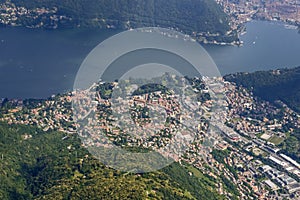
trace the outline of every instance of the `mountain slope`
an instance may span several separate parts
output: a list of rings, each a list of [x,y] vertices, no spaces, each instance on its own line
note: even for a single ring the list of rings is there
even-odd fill
[[[253,90],[253,94],[265,100],[273,102],[277,100],[281,100],[292,108],[299,112],[300,112],[300,67],[290,69],[285,69],[269,71],[260,71],[252,73],[239,73],[225,76],[224,78],[229,81],[234,82],[238,85],[241,85],[249,89]]]
[[[87,1],[83,0],[67,0],[63,1],[59,0],[11,0],[18,6],[22,6],[30,9],[46,7],[47,8],[57,7],[56,15],[65,16],[72,19],[66,23],[58,23],[60,27],[69,26],[94,27],[99,27],[104,28],[109,27],[120,28],[122,29],[149,26],[171,27],[182,31],[188,34],[203,33],[213,33],[206,35],[213,39],[231,42],[237,39],[236,33],[227,36],[227,32],[230,31],[229,20],[227,16],[220,7],[214,0],[91,0]],[[30,25],[32,21],[28,20],[28,16],[21,16],[19,21],[25,25]],[[36,18],[41,21],[46,25],[53,22],[46,17]]]
[[[194,176],[190,176],[187,168],[177,163],[175,163],[159,171],[145,174],[136,174],[124,173],[108,168],[95,159],[80,145],[80,141],[74,136],[69,135],[67,139],[64,138],[65,134],[58,132],[44,132],[34,127],[15,125],[8,125],[0,122],[0,199],[91,199],[203,199],[212,200],[225,199],[224,197],[217,194],[212,187],[215,183],[207,178],[197,178]]]

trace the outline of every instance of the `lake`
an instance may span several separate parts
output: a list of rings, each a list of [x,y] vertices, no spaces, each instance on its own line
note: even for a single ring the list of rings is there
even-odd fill
[[[287,67],[295,67],[300,66],[300,35],[296,29],[287,29],[283,23],[276,22],[256,21],[246,24],[247,33],[241,36],[241,40],[245,42],[243,47],[226,46],[222,47],[213,45],[205,45],[206,50],[208,51],[218,66],[222,74],[225,74],[237,72],[249,72]]]
[[[119,32],[114,30],[47,30],[29,29],[17,27],[11,27],[7,28],[0,28],[0,97],[19,98],[46,98],[53,94],[60,93],[70,90],[73,86],[73,82],[78,69],[82,61],[87,55],[96,45],[110,36]],[[209,45],[203,45],[215,61],[223,75],[236,72],[253,72],[251,71],[274,69],[284,67],[295,67],[300,65],[300,35],[297,30],[287,29],[282,23],[278,23],[258,21],[254,21],[247,24],[247,33],[240,38],[245,42],[243,47]]]

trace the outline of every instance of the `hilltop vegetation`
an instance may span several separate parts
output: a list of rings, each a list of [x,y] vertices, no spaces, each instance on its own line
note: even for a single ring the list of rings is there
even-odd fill
[[[175,163],[157,172],[142,174],[135,174],[125,173],[108,168],[93,158],[85,149],[81,147],[80,142],[76,137],[71,135],[65,139],[65,134],[58,132],[44,132],[34,127],[15,125],[8,125],[0,122],[0,199],[99,199],[205,199],[210,200],[226,199],[214,191],[213,187],[215,183],[204,175],[199,171],[196,172],[203,175],[200,177],[190,176],[188,168]]]
[[[285,69],[270,71],[260,71],[252,73],[239,73],[231,75],[228,75],[224,77],[227,81],[235,82],[237,85],[241,85],[253,91],[254,95],[259,97],[265,100],[273,102],[277,100],[281,100],[289,106],[299,112],[300,112],[300,67],[290,69]]]
[[[57,15],[62,16],[66,16],[72,20],[65,23],[59,23],[59,27],[87,27],[114,28],[123,29],[150,26],[171,27],[182,31],[188,34],[199,33],[207,33],[206,38],[213,40],[228,42],[237,41],[237,33],[227,34],[230,29],[228,16],[223,11],[219,5],[213,0],[92,0],[88,1],[80,0],[30,0],[12,0],[16,5],[31,9],[38,8],[57,8]],[[26,16],[20,18],[21,24],[29,26],[36,22],[29,20]],[[45,26],[50,23],[53,23],[47,16],[34,19],[36,21],[42,21]]]

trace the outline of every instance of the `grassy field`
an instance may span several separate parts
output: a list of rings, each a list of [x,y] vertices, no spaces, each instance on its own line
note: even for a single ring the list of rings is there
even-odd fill
[[[274,136],[270,138],[269,141],[270,142],[276,145],[277,145],[281,144],[284,140],[284,138],[275,136]]]
[[[264,151],[258,148],[255,148],[251,151],[257,156],[262,155],[260,156],[266,157],[268,154]]]

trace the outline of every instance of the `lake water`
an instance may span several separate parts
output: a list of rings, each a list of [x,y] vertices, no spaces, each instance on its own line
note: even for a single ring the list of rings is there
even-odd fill
[[[99,31],[91,30],[42,30],[19,28],[0,28],[0,97],[19,98],[44,98],[57,93],[61,93],[71,89],[77,71],[82,61],[93,48],[99,43],[117,32],[112,30]],[[243,71],[250,72],[260,70],[274,69],[284,67],[295,67],[300,65],[300,35],[297,30],[287,29],[280,23],[254,21],[247,24],[247,33],[240,38],[245,42],[243,47],[204,45],[218,66],[222,74],[226,74]]]
[[[240,38],[244,41],[244,46],[240,47],[228,46],[223,47],[210,45],[205,46],[206,49],[211,55],[218,66],[222,74],[225,74],[237,72],[249,72],[287,67],[295,67],[300,66],[300,35],[296,29],[287,29],[283,23],[279,23],[260,21],[254,21],[247,24],[247,33]]]

